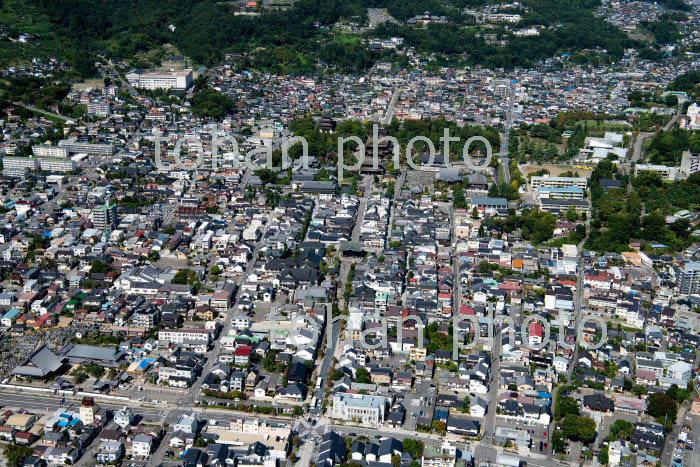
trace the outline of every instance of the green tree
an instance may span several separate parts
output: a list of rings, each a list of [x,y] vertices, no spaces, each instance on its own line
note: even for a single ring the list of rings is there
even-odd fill
[[[7,444],[3,449],[3,453],[9,467],[20,467],[24,458],[31,456],[33,452],[33,450],[27,446],[21,446],[14,444]]]
[[[555,411],[555,419],[559,420],[565,417],[570,414],[579,415],[579,406],[577,401],[573,397],[567,396],[560,396],[557,400]]]
[[[404,451],[411,455],[412,459],[418,459],[423,455],[424,445],[423,441],[410,438],[404,438],[403,445]]]
[[[195,94],[192,99],[192,112],[197,116],[205,118],[210,118],[218,120],[234,110],[235,103],[231,98],[211,88],[207,88]]]
[[[93,274],[105,274],[113,270],[108,264],[100,260],[96,259],[91,262],[91,266],[90,273]]]
[[[574,414],[570,414],[565,416],[561,423],[562,431],[565,438],[574,441],[579,441],[585,444],[589,444],[595,440],[597,435],[596,430],[596,422],[591,418],[578,416]]]
[[[634,424],[628,421],[620,419],[621,420],[616,420],[610,428],[610,435],[616,440],[627,440],[631,439],[635,429]]]
[[[654,417],[658,419],[663,418],[668,418],[675,421],[677,410],[677,402],[665,393],[654,393],[648,398],[647,412]]]
[[[197,281],[197,277],[196,272],[189,269],[183,269],[178,272],[172,280],[172,284],[180,284],[182,285],[187,284],[192,285]]]
[[[355,378],[358,383],[368,384],[371,383],[371,378],[369,372],[366,368],[361,367],[357,369],[356,374],[356,378]]]
[[[579,425],[578,430],[578,439],[585,444],[590,444],[595,440],[597,435],[596,430],[596,423],[592,418],[588,417],[580,417]]]

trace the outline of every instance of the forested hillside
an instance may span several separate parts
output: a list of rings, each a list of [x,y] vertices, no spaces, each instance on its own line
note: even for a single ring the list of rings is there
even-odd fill
[[[81,74],[90,74],[93,57],[133,59],[137,55],[170,42],[197,63],[212,65],[228,52],[245,52],[249,67],[281,72],[312,72],[320,65],[341,71],[361,71],[379,60],[401,62],[394,52],[372,52],[362,43],[361,38],[400,36],[419,51],[436,54],[438,62],[466,65],[478,64],[490,67],[528,66],[537,61],[560,53],[596,49],[596,55],[616,59],[621,57],[624,49],[641,45],[593,14],[600,0],[524,0],[520,26],[538,25],[547,27],[538,37],[516,37],[502,26],[493,27],[489,32],[509,41],[507,46],[489,45],[484,39],[484,32],[464,10],[485,4],[485,0],[311,0],[299,0],[287,11],[261,11],[259,16],[234,15],[233,7],[228,3],[208,0],[3,0],[39,11],[53,27],[53,32],[43,31],[42,42],[52,44],[52,50],[69,57]],[[365,25],[368,7],[386,8],[400,23],[386,23],[375,30],[351,35],[340,34],[334,27],[340,20]],[[447,23],[418,28],[407,25],[404,20],[425,11],[449,17]]]

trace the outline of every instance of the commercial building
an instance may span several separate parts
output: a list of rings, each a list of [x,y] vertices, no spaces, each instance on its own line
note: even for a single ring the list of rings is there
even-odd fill
[[[80,415],[80,419],[86,424],[91,424],[95,422],[95,416],[97,411],[97,407],[93,398],[89,397],[84,397],[81,405],[79,411]]]

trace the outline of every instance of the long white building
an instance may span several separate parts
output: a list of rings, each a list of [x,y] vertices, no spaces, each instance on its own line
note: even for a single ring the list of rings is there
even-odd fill
[[[66,149],[70,153],[81,153],[101,155],[112,155],[115,149],[113,145],[109,144],[89,143],[79,141],[75,139],[66,139],[58,142],[58,146]]]
[[[34,145],[32,148],[32,152],[34,156],[45,157],[57,157],[64,158],[68,157],[68,149],[65,147],[46,145]]]
[[[546,176],[533,176],[531,180],[531,188],[533,191],[543,187],[552,188],[563,188],[575,186],[585,190],[587,187],[587,179],[582,177],[553,177],[544,175]]]
[[[193,84],[193,73],[191,69],[187,69],[180,71],[148,71],[136,69],[128,73],[126,77],[130,84],[135,87],[146,89],[163,89],[186,90]]]

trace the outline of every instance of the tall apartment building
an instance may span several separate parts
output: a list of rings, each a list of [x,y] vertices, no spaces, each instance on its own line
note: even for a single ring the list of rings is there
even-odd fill
[[[68,157],[68,152],[67,148],[58,146],[44,145],[34,145],[32,148],[32,152],[34,156],[41,157],[51,157],[64,158]]]
[[[145,89],[163,89],[186,90],[193,84],[193,73],[191,69],[187,69],[180,71],[147,71],[139,69],[135,69],[126,74],[126,78],[132,86]]]
[[[93,224],[96,228],[105,230],[106,229],[115,229],[117,225],[117,208],[115,204],[110,205],[106,204],[104,205],[95,207],[93,210]]]
[[[688,294],[700,293],[700,262],[687,262],[683,268],[678,268],[676,272],[679,279],[679,284],[681,293]]]

